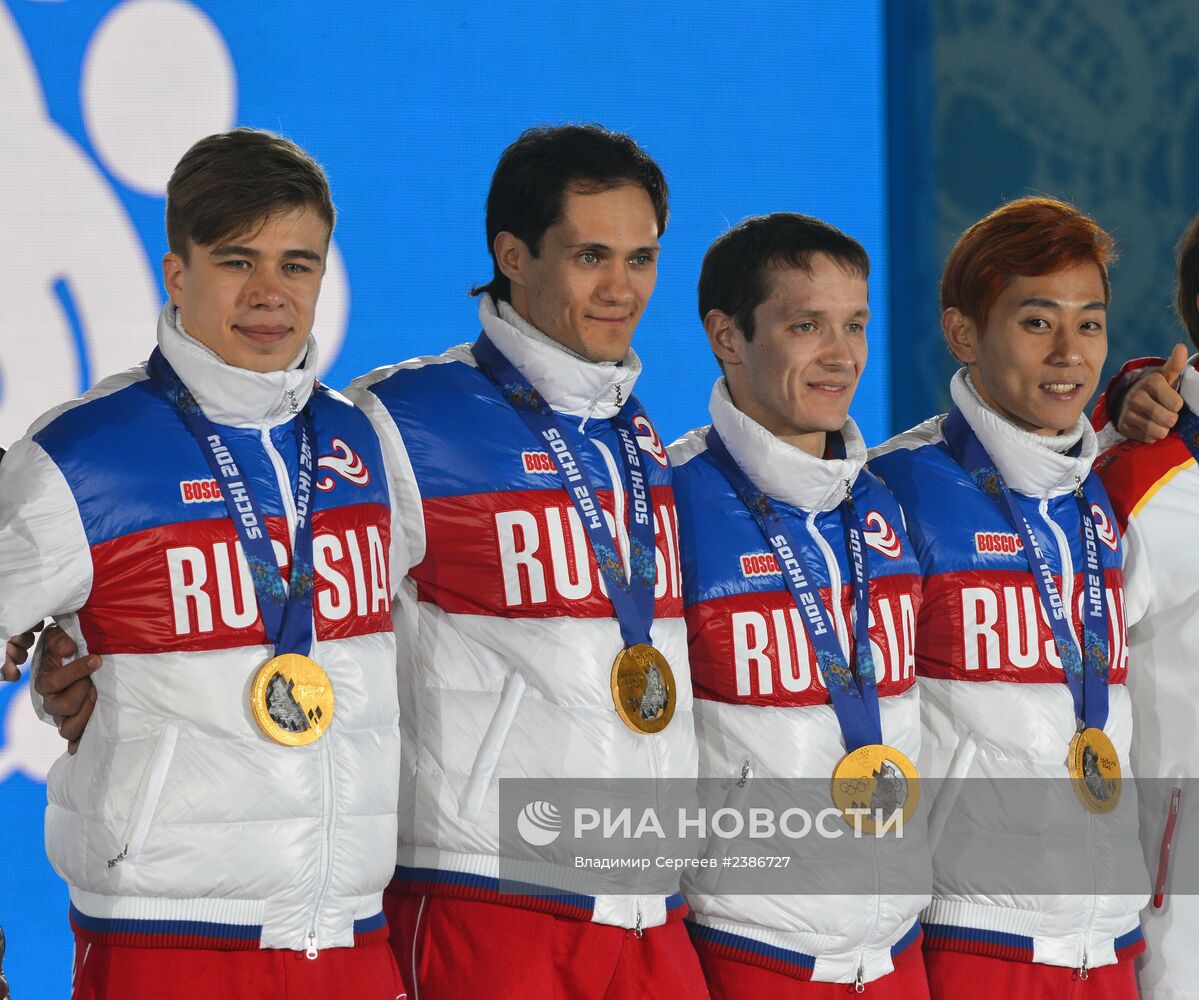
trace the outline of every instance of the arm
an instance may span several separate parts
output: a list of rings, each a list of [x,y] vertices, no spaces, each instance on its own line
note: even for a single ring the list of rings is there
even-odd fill
[[[393,595],[397,594],[401,583],[411,569],[423,560],[425,546],[423,505],[411,462],[399,430],[384,404],[366,386],[371,375],[356,380],[343,393],[366,415],[379,437],[385,466],[387,471],[392,510],[391,581]]]
[[[25,641],[47,616],[74,612],[86,602],[92,583],[91,553],[71,491],[57,466],[37,444],[27,438],[14,445],[0,468],[0,566],[4,567],[3,582],[0,586],[0,633],[13,637],[6,652],[6,668],[9,651],[23,662],[30,644]],[[50,683],[52,671],[44,671],[30,688],[34,704],[44,719],[48,714],[74,714],[63,709],[83,706],[78,687],[65,705],[54,699],[67,685],[59,685],[60,673]],[[74,681],[84,671],[91,673],[90,664],[76,667]],[[54,639],[51,647],[63,653],[62,639]],[[53,696],[49,705],[42,706],[41,694]]]
[[[50,615],[72,613],[82,607],[90,593],[92,578],[90,550],[72,492],[55,463],[28,437],[15,444],[0,467],[0,564],[5,570],[0,588],[0,633],[9,638],[31,630]]]

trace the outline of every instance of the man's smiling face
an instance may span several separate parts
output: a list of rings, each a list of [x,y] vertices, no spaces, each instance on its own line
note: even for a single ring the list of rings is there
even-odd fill
[[[189,242],[187,258],[169,252],[163,259],[164,284],[173,302],[179,309],[184,329],[232,366],[263,372],[284,370],[302,350],[314,322],[316,305],[325,268],[330,231],[324,219],[313,208],[299,207],[269,216],[244,232],[207,246]]]
[[[628,353],[633,334],[655,287],[659,249],[657,217],[649,195],[637,184],[624,184],[610,189],[591,192],[567,188],[560,220],[544,232],[535,257],[524,242],[504,232],[497,239],[497,258],[511,282],[511,304],[518,313],[546,335],[591,361],[622,361]]]

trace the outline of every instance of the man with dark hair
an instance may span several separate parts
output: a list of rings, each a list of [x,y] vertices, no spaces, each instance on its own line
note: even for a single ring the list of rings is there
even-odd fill
[[[920,724],[913,631],[920,602],[919,568],[894,497],[865,468],[866,446],[848,411],[867,358],[869,258],[859,243],[818,218],[781,213],[748,219],[716,240],[705,255],[699,285],[699,310],[709,344],[724,373],[711,392],[712,425],[690,432],[672,446],[701,776],[733,780],[747,795],[753,786],[784,789],[788,807],[800,796],[813,814],[830,805],[829,781],[862,783],[864,800],[890,795],[909,822],[902,837],[869,838],[859,853],[830,859],[807,847],[804,864],[821,867],[822,892],[800,893],[798,882],[777,894],[729,891],[727,874],[713,887],[698,882],[686,893],[693,912],[690,928],[714,999],[842,997],[848,982],[874,996],[907,1000],[927,996],[917,919],[927,897],[928,848],[913,817]],[[781,568],[798,559],[800,578]]]
[[[505,873],[516,854],[499,839],[499,779],[694,779],[696,758],[670,469],[663,446],[632,392],[642,365],[629,344],[655,283],[659,241],[667,218],[666,183],[658,166],[629,137],[592,126],[529,129],[504,152],[488,199],[488,238],[496,273],[479,302],[482,334],[474,344],[373,372],[355,382],[349,393],[374,420],[390,452],[394,489],[415,541],[395,616],[401,655],[401,724],[405,745],[398,868],[386,903],[396,955],[423,998],[559,996],[613,998],[664,995],[680,1000],[705,996],[699,964],[684,929],[682,896],[644,888],[640,871],[626,869],[611,892],[588,888],[575,870],[543,862],[520,890]]]
[[[1199,957],[1194,944],[1199,922],[1199,900],[1186,882],[1186,860],[1195,856],[1194,824],[1180,820],[1186,797],[1184,790],[1199,769],[1194,723],[1199,694],[1193,662],[1199,642],[1199,564],[1191,544],[1199,519],[1199,355],[1189,357],[1186,345],[1178,344],[1171,358],[1132,360],[1111,383],[1094,416],[1095,426],[1102,430],[1109,414],[1126,440],[1112,446],[1096,463],[1122,529],[1130,655],[1139,668],[1130,682],[1135,722],[1132,756],[1139,780],[1142,839],[1155,876],[1152,907],[1145,914],[1146,957],[1139,972],[1143,995],[1159,1000],[1181,1000],[1194,994],[1199,973]],[[1199,219],[1197,215],[1188,225],[1178,246],[1176,310],[1194,348],[1199,347]]]
[[[952,789],[978,808],[940,809],[939,842],[932,856],[937,887],[922,919],[929,986],[934,999],[1074,996],[1082,979],[1095,1000],[1132,1000],[1137,992],[1132,958],[1144,948],[1138,919],[1147,881],[1136,836],[1135,791],[1127,781],[1131,726],[1120,541],[1110,500],[1091,467],[1099,448],[1082,411],[1096,387],[1107,349],[1106,323],[1114,242],[1098,224],[1070,205],[1050,198],[1023,198],[1003,205],[964,232],[946,260],[941,285],[942,328],[951,353],[964,365],[950,384],[955,407],[883,445],[870,464],[900,501],[923,574],[923,601],[917,624],[916,664],[930,777],[953,776]],[[1073,791],[1055,802],[1052,790],[1068,781]],[[1090,762],[1102,765],[1102,783],[1088,772]]]
[[[667,185],[659,167],[631,138],[593,125],[529,129],[503,153],[488,200],[488,234],[497,277],[481,291],[479,341],[370,373],[347,390],[380,432],[408,548],[392,567],[399,584],[395,610],[404,761],[400,795],[398,866],[385,902],[395,956],[424,999],[539,996],[642,997],[650,991],[682,1000],[706,996],[699,964],[682,922],[686,910],[679,892],[647,889],[637,868],[616,873],[615,891],[588,890],[574,869],[543,863],[541,880],[504,877],[512,858],[499,839],[498,779],[695,779],[697,763],[671,474],[665,448],[631,391],[642,368],[630,340],[655,286],[659,240],[667,219]],[[57,688],[72,693],[64,725],[74,725],[73,705],[87,700],[87,678]]]
[[[379,439],[363,414],[316,382],[317,348],[311,333],[334,217],[324,172],[303,150],[269,133],[240,129],[199,141],[183,156],[167,187],[171,250],[162,261],[168,300],[158,323],[158,345],[147,364],[113,377],[40,418],[0,465],[0,632],[13,635],[54,614],[89,661],[105,659],[82,752],[57,761],[49,777],[45,840],[51,861],[70,886],[77,1000],[100,998],[337,996],[394,1000],[404,989],[387,941],[381,902],[394,841],[399,758],[389,560],[397,538]],[[352,451],[373,475],[349,479],[323,469],[334,446]]]
[[[597,193],[628,185],[640,188],[650,200],[659,235],[665,231],[668,213],[668,188],[660,167],[628,136],[594,126],[568,125],[556,127],[529,128],[505,150],[494,172],[487,201],[486,234],[494,270],[493,281],[472,290],[473,294],[487,293],[496,301],[512,301],[512,283],[499,258],[496,239],[505,232],[523,243],[534,259],[541,255],[543,236],[553,225],[561,221],[568,193]]]

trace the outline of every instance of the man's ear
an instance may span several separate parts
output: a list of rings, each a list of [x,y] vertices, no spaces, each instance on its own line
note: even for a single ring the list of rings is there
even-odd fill
[[[169,252],[162,259],[163,284],[168,295],[177,306],[179,304],[177,296],[182,292],[184,271],[186,266],[182,258],[177,253]]]
[[[712,309],[705,316],[703,322],[711,350],[722,366],[742,364],[741,348],[745,341],[733,318],[720,309]]]
[[[943,334],[949,350],[958,361],[967,365],[976,363],[978,359],[978,350],[979,332],[977,323],[963,313],[956,307],[951,307],[942,312],[941,323]]]
[[[527,263],[533,256],[525,242],[510,232],[505,231],[498,233],[493,244],[493,251],[498,267],[514,286],[524,287],[526,283],[524,276]]]

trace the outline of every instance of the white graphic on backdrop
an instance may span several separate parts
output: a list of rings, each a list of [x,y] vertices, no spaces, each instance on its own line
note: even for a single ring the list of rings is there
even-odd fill
[[[0,785],[12,774],[20,773],[33,780],[44,782],[51,766],[66,749],[66,745],[54,727],[38,718],[33,708],[26,682],[22,681],[19,687],[13,691],[4,713],[4,723],[0,731]]]
[[[160,302],[143,247],[119,200],[83,150],[48,117],[41,84],[25,44],[6,7],[0,4],[0,134],[4,135],[4,152],[0,159],[0,218],[4,219],[0,256],[4,307],[0,311],[0,444],[10,444],[47,406],[77,394],[83,374],[117,371],[134,363],[147,352],[147,315],[151,322]],[[83,345],[77,344],[71,320],[59,295],[66,291],[84,333]]]
[[[229,129],[236,121],[236,75],[230,53],[217,27],[199,9],[175,0],[140,0],[118,6],[104,19],[92,37],[83,63],[81,93],[88,134],[98,155],[120,181],[139,193],[161,196],[177,160],[198,137]]]
[[[5,234],[0,253],[0,289],[5,307],[0,311],[0,447],[10,444],[48,407],[77,394],[82,386],[142,361],[153,347],[155,317],[162,301],[157,260],[151,261],[118,196],[84,150],[48,116],[43,87],[27,47],[5,4],[0,0],[0,131],[6,137],[0,161],[0,216]],[[232,56],[218,28],[196,7],[181,0],[133,0],[115,7],[95,30],[82,61],[80,88],[86,131],[99,159],[118,181],[141,194],[163,197],[168,176],[180,154],[197,138],[235,125],[237,82]],[[322,373],[336,361],[349,319],[349,288],[343,257],[332,243],[315,328],[321,344]]]

